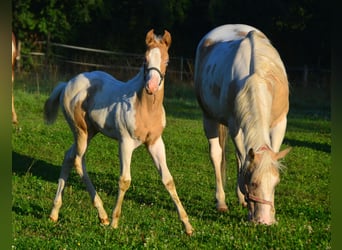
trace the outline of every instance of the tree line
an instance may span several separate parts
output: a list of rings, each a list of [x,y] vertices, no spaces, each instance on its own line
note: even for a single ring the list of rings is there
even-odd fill
[[[23,43],[23,49],[30,49],[38,41],[50,41],[123,52],[142,53],[145,48],[144,40],[146,32],[153,27],[156,33],[162,34],[165,28],[172,34],[173,39],[170,54],[176,56],[194,57],[197,44],[203,35],[216,26],[228,23],[242,23],[254,26],[265,33],[279,51],[286,65],[297,66],[310,65],[308,66],[330,68],[330,7],[326,2],[319,0],[212,0],[205,1],[198,0],[89,0],[12,0],[12,27],[16,35]]]

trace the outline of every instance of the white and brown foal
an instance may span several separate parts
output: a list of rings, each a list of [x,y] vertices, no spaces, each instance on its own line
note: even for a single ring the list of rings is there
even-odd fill
[[[53,221],[57,221],[60,208],[62,204],[62,193],[72,167],[74,167],[84,182],[94,205],[97,209],[99,218],[102,224],[109,225],[109,220],[101,199],[97,193],[87,173],[84,157],[89,142],[98,132],[119,141],[120,173],[118,195],[115,207],[112,214],[111,226],[117,229],[124,196],[131,183],[131,172],[130,167],[133,150],[144,143],[152,157],[163,182],[177,208],[179,216],[184,225],[187,234],[191,235],[193,231],[186,212],[182,205],[177,193],[173,178],[167,166],[164,142],[162,138],[162,133],[166,123],[163,104],[164,90],[164,78],[169,58],[168,51],[171,41],[171,34],[165,30],[163,37],[156,36],[151,29],[146,36],[146,45],[145,62],[139,73],[133,78],[127,82],[121,82],[104,72],[98,71],[81,73],[66,83],[60,83],[53,91],[44,108],[45,118],[48,123],[52,123],[56,119],[59,103],[74,135],[75,141],[65,155],[58,183],[58,187],[50,217]]]

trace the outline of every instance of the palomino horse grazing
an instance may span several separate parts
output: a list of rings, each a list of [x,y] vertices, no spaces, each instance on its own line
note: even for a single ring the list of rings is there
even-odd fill
[[[225,174],[225,167],[220,164],[225,162],[224,148],[227,126],[235,144],[238,169],[237,193],[241,204],[249,208],[249,219],[264,224],[273,224],[275,220],[274,195],[275,188],[279,181],[279,169],[282,165],[277,161],[284,157],[291,149],[286,149],[279,152],[286,129],[289,102],[288,98],[289,92],[286,71],[278,53],[264,34],[251,26],[238,24],[236,25],[225,25],[215,28],[202,38],[197,48],[195,66],[195,84],[197,99],[203,111],[203,124],[205,133],[209,143],[210,158],[214,166],[216,181],[216,189],[217,209],[224,212],[228,209],[226,204],[222,178]]]
[[[14,105],[13,87],[14,79],[14,68],[17,55],[17,52],[16,41],[14,33],[12,31],[12,123],[17,124],[18,122],[16,113]]]
[[[112,214],[111,226],[117,229],[124,196],[131,183],[130,167],[133,150],[144,143],[152,157],[163,182],[177,208],[180,219],[183,223],[187,234],[191,235],[193,231],[186,212],[182,205],[177,193],[174,182],[166,162],[165,147],[161,136],[166,123],[163,105],[164,89],[164,78],[169,58],[168,51],[171,41],[171,35],[166,30],[162,37],[156,36],[151,29],[146,36],[146,43],[147,47],[144,64],[137,75],[126,83],[121,82],[104,72],[97,71],[80,74],[66,83],[60,83],[53,91],[44,108],[46,121],[51,123],[56,119],[59,103],[74,135],[75,141],[71,148],[66,152],[60,175],[57,191],[50,217],[54,221],[58,221],[58,215],[62,202],[62,193],[70,171],[73,165],[84,182],[94,205],[97,209],[99,218],[102,224],[109,225],[109,220],[100,198],[87,174],[84,157],[88,144],[93,137],[99,132],[111,138],[118,140],[119,144],[120,166],[120,175],[117,201]]]

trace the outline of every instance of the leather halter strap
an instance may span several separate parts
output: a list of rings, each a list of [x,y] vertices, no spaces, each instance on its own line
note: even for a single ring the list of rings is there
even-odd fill
[[[246,200],[247,202],[250,201],[257,203],[269,205],[273,208],[274,207],[273,202],[260,198],[249,193],[246,193]]]
[[[148,75],[149,71],[153,70],[157,71],[158,75],[159,73],[160,78],[159,87],[164,79],[165,75],[163,75],[159,69],[155,67],[152,67],[146,68],[146,63],[144,66],[144,79],[146,82],[147,78],[147,73]]]
[[[263,204],[270,205],[273,209],[274,207],[274,205],[272,201],[269,201],[256,196],[249,193],[247,186],[248,185],[245,185],[246,195],[245,193],[245,198],[246,202],[251,202]]]

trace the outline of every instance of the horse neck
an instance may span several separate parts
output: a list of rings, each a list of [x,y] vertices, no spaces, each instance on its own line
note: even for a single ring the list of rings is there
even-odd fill
[[[144,70],[143,66],[138,74],[138,75],[128,82],[125,84],[132,84],[129,82],[133,81],[137,81],[139,86],[138,95],[137,104],[139,108],[142,108],[150,113],[151,112],[158,110],[162,107],[164,96],[164,80],[163,80],[159,89],[155,94],[148,94],[145,88]]]
[[[142,108],[150,113],[161,109],[162,108],[164,96],[164,89],[163,84],[165,83],[162,83],[158,91],[154,94],[148,94],[144,86],[140,91],[138,95],[138,100],[140,108]]]

